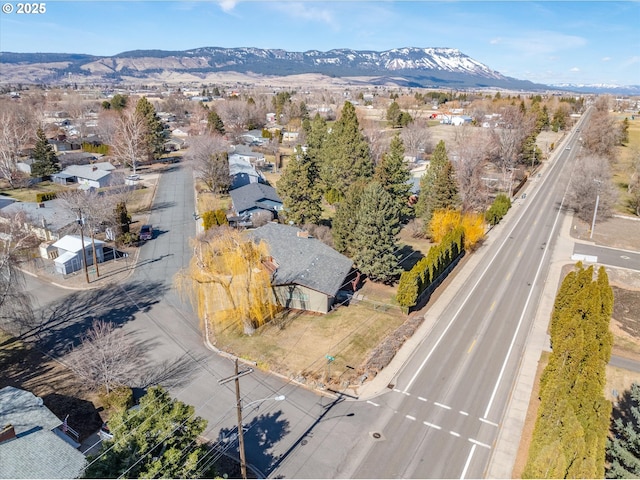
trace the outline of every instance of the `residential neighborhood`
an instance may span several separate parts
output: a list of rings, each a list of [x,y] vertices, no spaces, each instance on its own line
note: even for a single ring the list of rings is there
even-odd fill
[[[470,429],[463,446],[474,448],[474,476],[522,478],[541,475],[548,439],[566,435],[535,420],[556,413],[553,398],[579,398],[619,415],[623,397],[632,399],[640,364],[637,318],[640,262],[639,179],[634,154],[640,128],[637,99],[555,92],[488,90],[450,91],[376,85],[271,87],[233,83],[179,86],[35,87],[0,97],[6,137],[0,138],[0,237],[4,250],[0,364],[0,475],[4,478],[60,478],[136,476],[206,477],[216,475],[305,477],[315,473],[306,463],[317,465],[318,478],[393,476],[395,465],[379,466],[389,445],[377,440],[420,424],[422,439],[444,455]],[[577,409],[575,431],[603,439],[620,426],[610,421],[588,430],[597,411]],[[189,430],[170,427],[176,443],[172,447],[160,427],[142,427],[136,418],[155,413],[169,424],[193,422]],[[153,461],[124,459],[126,449],[143,448],[137,428],[157,443]],[[598,333],[599,345],[569,341],[568,331],[593,334],[574,318],[579,310]],[[564,372],[559,353],[582,358],[593,370]],[[561,374],[544,373],[557,390],[547,394],[538,380],[547,364]],[[598,381],[600,386],[577,391],[562,380],[571,374],[577,382]],[[459,476],[459,459],[432,474],[439,478]],[[190,451],[194,462],[169,462],[177,451]],[[398,446],[393,454],[406,463],[413,450]],[[46,115],[29,117],[31,103],[40,102]],[[577,300],[561,309],[555,305],[562,294]],[[581,310],[588,297],[601,299],[587,313]],[[306,453],[304,440],[327,453]],[[604,446],[599,464],[594,478],[605,472]],[[174,401],[181,414],[159,408]],[[238,379],[238,394],[224,382]]]

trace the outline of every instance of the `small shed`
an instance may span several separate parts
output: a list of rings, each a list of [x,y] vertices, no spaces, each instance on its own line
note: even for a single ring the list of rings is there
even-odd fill
[[[56,272],[65,275],[75,272],[83,268],[83,250],[81,237],[77,235],[66,235],[51,246],[58,249],[58,256],[54,260]],[[86,255],[87,266],[93,265],[93,254],[91,237],[84,237],[84,248]],[[105,242],[98,240],[94,240],[97,262],[101,264],[104,260],[103,246]]]

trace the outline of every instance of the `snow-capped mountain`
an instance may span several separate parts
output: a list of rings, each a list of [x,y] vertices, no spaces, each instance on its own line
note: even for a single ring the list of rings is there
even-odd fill
[[[392,83],[409,86],[490,87],[532,89],[545,87],[530,82],[507,77],[453,48],[419,48],[411,47],[388,50],[383,52],[346,49],[336,49],[324,52],[316,50],[301,52],[292,52],[276,49],[203,47],[184,51],[138,50],[107,57],[76,54],[21,53],[1,52],[0,57],[5,82],[27,82],[50,83],[66,81],[70,73],[80,80],[120,82],[138,79],[166,79],[177,74],[198,78],[217,72],[236,72],[246,74],[279,76],[308,73],[315,73],[338,77],[368,77],[374,83]]]
[[[571,91],[579,93],[592,93],[628,95],[635,96],[640,95],[640,85],[628,85],[606,84],[601,83],[597,84],[582,84],[562,83],[552,85],[552,86],[562,90]]]

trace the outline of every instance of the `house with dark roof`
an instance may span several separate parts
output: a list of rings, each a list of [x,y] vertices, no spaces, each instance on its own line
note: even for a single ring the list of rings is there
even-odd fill
[[[250,217],[257,212],[268,212],[272,214],[272,218],[276,216],[278,211],[282,210],[283,204],[275,189],[271,186],[260,183],[251,183],[251,184],[229,191],[232,201],[232,207],[236,215],[240,217]]]
[[[286,308],[297,309],[323,313],[329,312],[339,290],[343,288],[346,277],[350,274],[353,264],[351,260],[297,227],[279,224],[271,222],[247,233],[249,237],[258,242],[263,240],[268,246],[271,258],[272,286],[279,303]]]
[[[82,475],[86,462],[85,456],[77,449],[73,441],[63,432],[66,428],[64,423],[44,405],[42,399],[27,391],[9,386],[0,389],[0,478],[29,478],[33,479],[44,478],[50,479],[59,478],[77,478]]]
[[[262,173],[255,168],[256,162],[252,163],[249,155],[234,153],[229,156],[229,172],[231,179],[230,191],[253,183],[267,183]],[[264,163],[264,157],[262,157],[262,163]]]

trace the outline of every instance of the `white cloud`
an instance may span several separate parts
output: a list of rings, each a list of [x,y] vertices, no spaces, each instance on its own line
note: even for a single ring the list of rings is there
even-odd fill
[[[517,37],[503,37],[489,42],[492,44],[499,44],[502,46],[519,52],[520,55],[528,56],[535,55],[550,55],[559,51],[573,49],[582,47],[587,44],[587,40],[582,37],[547,31],[536,31]]]
[[[621,64],[625,68],[629,67],[640,62],[640,56],[633,56]]]
[[[304,2],[276,2],[272,3],[269,3],[269,5],[282,13],[286,14],[291,17],[296,19],[316,21],[329,25],[335,28],[338,26],[331,11],[326,8],[319,8],[308,3]]]
[[[610,61],[611,59],[611,57],[606,56],[608,57],[603,57],[601,60],[601,61],[606,62]]]
[[[234,9],[238,2],[238,0],[219,0],[218,3],[223,11],[228,13]]]
[[[569,70],[572,72],[580,72],[580,69],[577,67],[573,67]]]
[[[498,37],[497,38],[491,39],[489,43],[493,45],[498,44],[500,44],[502,41],[502,39]]]

